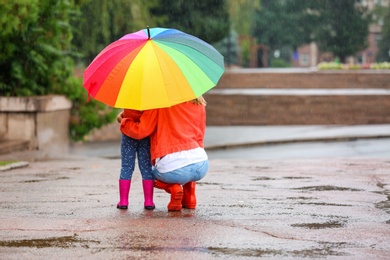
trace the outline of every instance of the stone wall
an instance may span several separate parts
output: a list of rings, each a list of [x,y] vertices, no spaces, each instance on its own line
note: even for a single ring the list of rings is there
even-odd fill
[[[216,88],[232,89],[254,88],[261,89],[287,89],[286,94],[268,95],[229,95],[215,94],[211,91],[204,95],[208,103],[207,108],[207,125],[314,125],[318,124],[325,125],[339,124],[346,125],[371,124],[390,124],[390,95],[373,95],[369,94],[363,95],[341,95],[314,95],[309,93],[300,95],[289,95],[289,91],[293,89],[348,89],[375,89],[390,90],[390,71],[316,71],[310,72],[309,70],[293,72],[289,70],[276,70],[270,71],[251,69],[230,69],[223,75]]]
[[[346,125],[383,124],[390,124],[390,96],[345,96],[341,95],[329,96],[296,96],[282,95],[276,96],[272,95],[268,96],[252,95],[229,95],[229,96],[206,94],[205,97],[208,103],[207,108],[207,125],[216,125],[220,126],[227,125],[335,125],[333,124]]]
[[[227,70],[218,83],[217,88],[301,88],[347,88],[368,89],[366,88],[390,89],[390,71],[378,71],[374,70],[360,71],[315,71],[311,72],[307,70],[292,72],[289,70],[273,70],[273,72],[268,72],[263,70],[253,69],[233,69],[231,70]]]
[[[62,96],[51,95],[49,96],[23,97],[0,97],[0,140],[8,141],[13,140],[28,141],[29,145],[29,149],[37,149],[52,153],[57,153],[67,152],[69,148],[69,135],[68,131],[69,127],[70,111],[72,105],[71,102]]]

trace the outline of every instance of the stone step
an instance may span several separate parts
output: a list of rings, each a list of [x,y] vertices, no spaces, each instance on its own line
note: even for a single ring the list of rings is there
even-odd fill
[[[29,149],[29,141],[17,140],[0,140],[0,154],[6,154],[12,152],[25,150]]]
[[[352,90],[344,92],[340,90],[330,91],[308,89],[306,92],[301,89],[297,92],[290,90],[285,92],[281,91],[269,90],[268,92],[263,89],[248,91],[240,89],[216,89],[210,91],[204,95],[207,102],[207,125],[223,126],[224,125],[351,125],[390,124],[390,93],[388,89],[366,90]]]
[[[310,69],[227,69],[219,81],[216,88],[312,88],[316,89],[321,88],[367,89],[371,88],[384,89],[390,89],[390,70],[378,71],[374,70],[328,71],[314,71]]]

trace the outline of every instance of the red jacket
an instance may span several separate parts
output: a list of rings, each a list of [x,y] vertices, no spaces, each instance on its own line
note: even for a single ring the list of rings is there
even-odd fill
[[[139,119],[141,116],[143,112],[141,111],[129,109],[124,109],[123,116],[123,117],[127,118],[131,118],[135,121],[139,121]]]
[[[136,139],[141,139],[150,136],[151,148],[151,158],[154,164],[155,159],[176,152],[193,149],[199,147],[203,148],[204,137],[206,125],[206,113],[205,106],[195,104],[190,101],[176,105],[172,107],[166,108],[147,110],[143,112],[138,122],[130,118],[122,118],[120,129],[122,133]]]

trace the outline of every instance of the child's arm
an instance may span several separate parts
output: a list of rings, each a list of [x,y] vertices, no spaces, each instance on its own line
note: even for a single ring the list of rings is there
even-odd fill
[[[116,117],[118,123],[121,123],[123,116],[124,111],[122,111],[117,115],[117,119]]]
[[[143,112],[142,116],[140,117],[139,121],[135,122],[133,119],[129,118],[125,118],[121,117],[121,122],[120,129],[122,133],[132,138],[137,139],[141,139],[145,138],[149,136],[155,131],[157,123],[157,114],[158,114],[157,110],[148,110]]]

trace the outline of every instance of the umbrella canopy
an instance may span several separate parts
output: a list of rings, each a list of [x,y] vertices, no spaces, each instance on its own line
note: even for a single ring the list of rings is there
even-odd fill
[[[197,98],[215,86],[224,72],[224,58],[214,47],[198,38],[175,29],[161,28],[148,28],[126,35],[112,43],[102,50],[85,70],[83,86],[93,98],[110,106],[120,108],[126,108],[140,110],[167,107]]]

